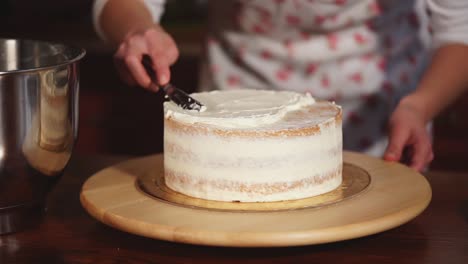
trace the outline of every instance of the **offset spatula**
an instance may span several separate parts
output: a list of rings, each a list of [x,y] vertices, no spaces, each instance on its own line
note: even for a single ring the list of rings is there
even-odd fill
[[[142,63],[147,73],[151,79],[154,84],[160,87],[169,99],[175,103],[180,107],[187,110],[193,110],[200,111],[204,105],[198,101],[190,96],[182,90],[169,83],[165,85],[161,86],[158,85],[156,75],[152,67],[152,60],[148,55],[144,55],[142,59]]]

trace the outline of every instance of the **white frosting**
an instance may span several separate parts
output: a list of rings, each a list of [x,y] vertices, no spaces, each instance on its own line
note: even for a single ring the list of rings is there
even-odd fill
[[[314,104],[315,100],[308,94],[302,94],[284,91],[270,91],[264,90],[240,89],[242,90],[222,91],[216,91],[200,93],[195,93],[191,95],[204,105],[202,111],[185,110],[170,101],[165,103],[165,112],[166,118],[172,116],[179,121],[187,124],[201,123],[218,127],[242,129],[249,128],[256,128],[275,123],[284,118],[290,112]]]

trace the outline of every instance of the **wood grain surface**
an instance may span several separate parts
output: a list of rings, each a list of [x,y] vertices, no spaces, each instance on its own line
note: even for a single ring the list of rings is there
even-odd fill
[[[355,153],[344,152],[344,161],[365,170],[370,176],[370,185],[356,196],[326,206],[306,208],[298,210],[256,212],[242,211],[225,211],[188,207],[164,201],[150,196],[139,189],[136,181],[138,177],[154,170],[162,170],[162,154],[127,161],[105,169],[92,176],[83,186],[81,197],[82,204],[91,215],[100,221],[115,228],[138,235],[175,242],[215,246],[258,247],[292,246],[327,243],[370,235],[390,229],[405,223],[420,214],[427,206],[431,198],[431,189],[425,178],[418,173],[404,166],[394,163],[387,163],[379,159]],[[354,173],[345,166],[345,174]]]

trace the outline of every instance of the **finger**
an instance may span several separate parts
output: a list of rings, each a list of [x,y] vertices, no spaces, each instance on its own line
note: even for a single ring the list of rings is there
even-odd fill
[[[124,56],[122,55],[124,55],[127,48],[127,44],[124,42],[120,44],[117,50],[114,55],[114,59],[118,59],[122,57]]]
[[[173,65],[177,60],[179,56],[179,52],[175,44],[174,44],[167,50],[167,54],[166,55],[167,61],[169,65]]]
[[[434,153],[433,155],[432,148],[427,155],[425,162],[425,166],[424,166],[423,170],[431,168],[430,167],[430,165],[434,158]]]
[[[434,159],[434,153],[432,149],[432,145],[431,147],[431,150],[428,156],[427,160],[427,164],[430,164]]]
[[[403,149],[407,144],[410,135],[409,130],[402,126],[392,126],[391,131],[389,137],[389,143],[386,150],[384,155],[384,159],[390,161],[399,161],[401,157]]]
[[[415,135],[415,143],[413,144],[413,148],[414,152],[412,157],[411,168],[412,168],[418,171],[422,171],[427,164],[428,157],[430,156],[431,148],[431,144],[429,140],[424,134],[425,133],[420,133]]]
[[[140,60],[135,56],[129,56],[125,58],[125,63],[129,71],[137,83],[139,85],[144,88],[150,89],[151,82],[150,78],[146,72]]]
[[[145,34],[149,46],[152,51],[152,55],[153,59],[164,59],[169,66],[175,63],[179,56],[179,51],[173,39],[168,34],[163,31],[155,30],[148,30]]]
[[[425,164],[425,168],[428,168],[431,163],[432,162],[434,158],[434,154],[432,146],[432,141],[430,147],[430,148],[426,157]]]
[[[160,59],[164,59],[167,64],[170,65],[174,64],[177,60],[179,56],[179,51],[175,43],[172,39],[167,40],[164,45],[159,44],[161,43],[155,42],[153,38],[150,42],[150,46],[152,46],[155,56],[156,57]]]
[[[159,85],[163,85],[167,84],[170,80],[170,74],[169,65],[165,59],[161,58],[159,58],[154,64],[154,69],[156,72],[157,80]]]

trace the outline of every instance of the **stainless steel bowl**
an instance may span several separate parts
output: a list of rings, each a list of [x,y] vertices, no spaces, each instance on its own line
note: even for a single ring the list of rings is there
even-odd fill
[[[41,215],[47,194],[62,174],[70,158],[77,135],[78,120],[79,72],[78,64],[85,54],[85,50],[60,44],[29,40],[7,39],[0,39],[0,234],[13,232],[38,222],[37,217]]]

